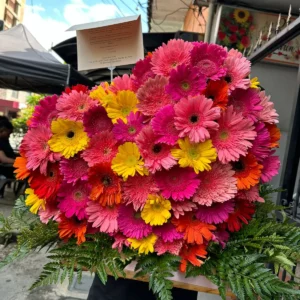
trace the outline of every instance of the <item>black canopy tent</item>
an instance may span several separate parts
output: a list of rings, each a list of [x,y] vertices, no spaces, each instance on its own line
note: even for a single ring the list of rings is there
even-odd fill
[[[71,86],[79,83],[87,85],[91,87],[94,83],[74,69],[68,64],[62,64],[50,53],[42,47],[24,25],[20,24],[11,29],[0,32],[0,88],[29,91],[39,93],[59,93],[67,86]]]

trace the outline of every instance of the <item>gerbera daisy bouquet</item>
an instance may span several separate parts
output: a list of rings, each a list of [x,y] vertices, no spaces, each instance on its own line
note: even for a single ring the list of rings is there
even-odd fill
[[[126,276],[126,265],[135,261],[136,278],[148,275],[151,287],[161,300],[171,299],[172,275],[179,270],[188,277],[204,275],[219,287],[220,294],[224,298],[229,288],[243,300],[248,295],[263,297],[277,294],[284,295],[297,294],[289,283],[283,283],[264,266],[264,262],[272,262],[289,270],[293,262],[287,254],[295,240],[284,236],[284,223],[280,226],[267,214],[276,208],[271,202],[264,199],[271,189],[260,185],[270,181],[278,172],[280,162],[274,151],[278,144],[280,133],[277,127],[278,115],[266,93],[251,85],[249,77],[251,69],[250,63],[240,52],[212,44],[171,40],[137,63],[129,75],[115,78],[110,84],[104,83],[91,89],[78,85],[57,96],[47,97],[36,107],[20,149],[21,156],[15,162],[17,179],[28,179],[25,204],[35,217],[30,225],[21,232],[17,254],[41,246],[58,244],[51,252],[50,262],[34,286],[55,282],[76,271],[89,270],[96,273],[104,283],[109,275]],[[20,199],[17,206],[26,211]]]

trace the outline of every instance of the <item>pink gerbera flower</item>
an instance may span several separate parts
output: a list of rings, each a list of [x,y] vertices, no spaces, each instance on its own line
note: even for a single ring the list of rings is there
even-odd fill
[[[212,169],[208,172],[207,171],[199,173],[199,177],[201,181],[200,185],[193,198],[193,201],[201,205],[211,206],[214,202],[222,203],[227,201],[233,198],[237,192],[237,180],[234,176],[234,172],[229,164],[224,165],[218,162],[217,162],[212,165]]]
[[[149,78],[144,85],[143,84],[137,93],[137,97],[139,101],[137,105],[138,109],[146,116],[154,116],[156,112],[157,112],[163,107],[168,104],[172,104],[172,100],[170,96],[165,92],[165,87],[168,82],[167,78],[161,76],[157,76],[154,78]]]
[[[245,58],[238,50],[232,49],[228,52],[227,58],[225,60],[224,65],[226,69],[227,67],[227,73],[224,79],[228,82],[229,86],[229,90],[233,91],[237,88],[244,89],[246,89],[250,87],[250,80],[251,79],[247,78],[250,73],[251,65],[250,61]]]
[[[176,202],[172,201],[172,209],[174,217],[177,219],[185,214],[185,212],[190,212],[196,209],[197,207],[197,205],[195,203],[187,201],[181,202]]]
[[[30,127],[36,127],[40,125],[43,125],[50,128],[51,123],[53,119],[57,118],[58,111],[56,110],[56,106],[58,98],[57,94],[52,96],[48,96],[43,99],[36,105],[31,119],[30,120]]]
[[[152,69],[155,74],[166,76],[169,76],[171,70],[182,64],[189,64],[190,60],[190,52],[193,47],[193,45],[180,39],[174,39],[165,44],[164,44],[157,49],[153,54],[152,59],[152,63],[153,67]]]
[[[269,157],[265,158],[262,163],[263,165],[263,167],[261,175],[261,181],[264,183],[271,181],[272,178],[278,174],[280,166],[280,161],[278,156],[271,156],[272,155],[276,152],[274,151],[272,151]]]
[[[130,244],[128,240],[127,241],[127,237],[120,233],[118,233],[113,236],[115,240],[113,244],[112,243],[112,248],[114,249],[118,249],[119,252],[122,252],[123,248],[124,245],[128,247],[130,246]]]
[[[61,158],[59,153],[53,153],[48,146],[48,142],[52,134],[50,128],[45,126],[40,125],[30,129],[26,134],[22,142],[22,148],[26,153],[27,162],[26,167],[31,170],[35,170],[39,168],[40,172],[44,175],[48,174],[47,173],[47,168],[49,162],[53,163]]]
[[[176,128],[174,124],[175,113],[174,108],[172,105],[166,105],[166,106],[159,110],[155,115],[151,122],[154,131],[158,136],[157,142],[161,143],[165,143],[169,145],[175,145],[177,142],[179,138],[179,132]]]
[[[58,207],[57,208],[57,203],[53,201],[49,201],[51,202],[46,202],[45,207],[45,209],[42,208],[42,206],[39,210],[38,214],[42,223],[47,224],[51,220],[58,222],[60,222],[60,215],[61,213]]]
[[[128,90],[133,91],[132,82],[131,77],[127,75],[129,74],[125,74],[121,77],[122,76],[118,76],[114,78],[112,83],[110,87],[109,86],[109,90],[116,94],[117,94],[118,91]]]
[[[233,106],[229,106],[226,111],[222,113],[221,117],[218,122],[219,124],[219,130],[211,134],[211,138],[214,146],[217,150],[219,160],[223,163],[227,163],[231,161],[238,161],[241,155],[244,156],[247,154],[247,150],[252,147],[252,143],[250,141],[255,139],[256,135],[256,131],[254,129],[253,122],[249,119],[245,119],[242,114],[234,111]]]
[[[116,123],[117,124],[114,124],[113,132],[116,139],[120,142],[134,142],[136,137],[139,133],[143,127],[143,124],[144,118],[140,112],[131,112],[127,118],[127,123],[125,123],[122,119],[118,119]]]
[[[117,142],[114,138],[113,133],[108,131],[104,131],[99,133],[98,133],[91,138],[88,148],[81,155],[84,160],[88,163],[89,167],[91,167],[97,164],[106,163],[110,163],[117,153]]]
[[[191,52],[191,65],[197,67],[199,72],[212,80],[217,80],[222,77],[226,75],[226,68],[223,67],[224,61],[227,56],[227,52],[224,48],[220,46],[215,44],[202,43],[198,43],[194,45],[194,46]]]
[[[68,184],[66,183],[61,185],[60,189],[58,193],[59,202],[58,207],[64,213],[67,218],[71,218],[72,216],[76,216],[80,220],[84,219],[86,216],[85,210],[89,199],[90,190],[87,184],[83,182],[78,182],[74,185]]]
[[[87,218],[88,222],[92,223],[92,227],[96,228],[100,228],[99,229],[100,232],[111,233],[117,232],[118,228],[117,218],[118,216],[118,207],[117,205],[111,206],[103,206],[99,203],[95,201],[89,201],[87,204],[86,210]]]
[[[176,160],[172,156],[170,151],[172,146],[165,144],[161,143],[157,143],[157,136],[155,135],[151,126],[147,125],[141,130],[140,134],[136,137],[136,142],[141,154],[145,161],[145,165],[149,170],[150,172],[154,173],[162,169],[162,168],[166,169],[170,169],[174,165],[176,164]]]
[[[270,134],[268,130],[265,126],[264,123],[257,123],[255,127],[256,133],[257,131],[257,136],[253,142],[253,146],[254,147],[250,148],[249,152],[256,156],[257,160],[261,162],[265,158],[269,156],[270,152],[271,151],[269,147],[270,143]]]
[[[87,133],[89,137],[93,137],[96,134],[103,131],[108,130],[108,131],[112,130],[113,126],[111,120],[107,115],[106,110],[101,106],[94,106],[85,113],[83,117],[83,122],[85,130]]]
[[[241,89],[237,89],[232,92],[232,93],[229,99],[228,105],[233,105],[235,111],[240,112],[242,113],[245,118],[248,118],[255,122],[258,120],[259,113],[263,108],[260,104],[261,100],[256,89],[249,89],[245,90]]]
[[[167,93],[171,96],[173,100],[178,101],[182,98],[190,96],[194,96],[201,93],[205,89],[206,85],[206,79],[204,75],[200,74],[197,68],[188,66],[184,64],[179,66],[175,69],[170,72],[169,84],[165,87]]]
[[[184,235],[183,233],[177,232],[176,228],[175,227],[172,223],[169,222],[161,226],[157,226],[153,227],[153,233],[157,235],[159,237],[165,242],[172,242],[175,240],[182,239]]]
[[[77,155],[72,158],[68,159],[64,159],[64,157],[60,162],[60,170],[65,182],[74,184],[75,183],[80,180],[85,181],[88,179],[88,163],[79,156]]]
[[[180,137],[184,137],[188,136],[191,142],[197,143],[201,141],[202,142],[210,138],[210,131],[214,131],[218,129],[218,124],[214,121],[220,117],[220,107],[213,107],[213,101],[207,98],[203,95],[197,95],[199,96],[185,98],[181,99],[174,107],[175,113],[175,127],[180,131],[179,134]]]
[[[266,96],[265,91],[262,91],[258,93],[261,100],[260,104],[263,108],[262,109],[258,114],[258,117],[260,121],[271,124],[274,124],[279,122],[278,119],[278,115],[274,107],[274,103],[270,101],[270,96]]]
[[[125,206],[126,205],[121,205],[119,211],[118,221],[119,229],[126,237],[131,238],[141,239],[149,235],[152,231],[152,227],[148,224],[147,225],[141,217],[140,212],[136,212],[131,205]]]
[[[183,240],[175,240],[172,242],[166,242],[161,239],[158,239],[155,244],[155,252],[157,252],[157,255],[162,255],[166,253],[167,252],[174,255],[178,256],[183,245]]]
[[[92,107],[96,106],[97,102],[91,98],[90,98],[88,94],[82,92],[82,91],[78,92],[74,89],[71,93],[67,94],[68,93],[63,93],[60,97],[57,102],[56,108],[59,112],[58,115],[60,118],[67,119],[75,121],[79,121],[83,120],[84,113],[88,111]]]
[[[210,224],[218,224],[223,222],[226,221],[230,213],[234,212],[234,202],[232,201],[227,201],[223,203],[214,203],[210,206],[199,206],[199,207],[195,215],[196,215],[197,219],[198,219],[202,222]]]
[[[147,199],[149,194],[155,194],[159,192],[159,190],[157,186],[155,181],[151,175],[149,176],[145,176],[135,175],[137,176],[130,177],[125,181],[122,184],[122,188],[123,192],[122,196],[123,200],[126,205],[131,204],[132,204],[135,210],[137,210],[142,209]]]
[[[200,181],[196,174],[192,168],[185,168],[175,167],[168,171],[164,170],[155,174],[155,179],[160,190],[162,195],[167,199],[171,198],[175,201],[183,201],[184,199],[188,199],[192,197],[196,191],[200,183]]]
[[[259,194],[259,189],[257,184],[256,186],[252,186],[250,189],[246,190],[239,190],[239,191],[236,197],[237,199],[246,200],[250,202],[264,202],[264,200]]]

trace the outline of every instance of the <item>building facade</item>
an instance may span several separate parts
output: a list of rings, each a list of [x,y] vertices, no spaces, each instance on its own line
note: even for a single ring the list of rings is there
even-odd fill
[[[19,24],[20,23],[22,23],[24,15],[25,5],[26,0],[0,0],[0,20],[4,21],[4,30],[8,29]]]

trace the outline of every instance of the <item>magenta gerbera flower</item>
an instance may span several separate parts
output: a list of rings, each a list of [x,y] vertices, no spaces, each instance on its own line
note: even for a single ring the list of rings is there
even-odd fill
[[[193,47],[193,45],[180,39],[172,39],[168,43],[161,46],[153,53],[152,58],[152,63],[153,67],[152,69],[155,74],[166,76],[169,76],[171,70],[182,64],[189,64],[190,60],[190,52]]]
[[[152,231],[152,227],[148,224],[147,225],[141,217],[140,212],[136,212],[131,205],[121,205],[119,209],[119,213],[118,220],[119,229],[126,237],[131,238],[141,239],[149,235]]]
[[[219,243],[223,250],[226,246],[226,244],[229,239],[230,235],[229,234],[226,230],[219,229],[219,230],[213,232],[212,242],[213,241]]]
[[[127,205],[128,204],[132,204],[134,208],[136,211],[143,208],[144,205],[147,199],[149,194],[155,194],[159,192],[159,190],[156,183],[154,179],[151,175],[149,176],[145,176],[135,175],[137,176],[129,177],[126,181],[122,182],[122,188],[123,192],[122,194],[124,203]]]
[[[260,104],[263,108],[262,109],[258,114],[258,119],[263,122],[271,124],[279,123],[278,118],[279,117],[274,107],[274,103],[270,101],[270,96],[265,95],[265,91],[262,91],[258,93],[261,100]]]
[[[193,197],[193,201],[201,205],[211,206],[214,202],[222,203],[227,201],[233,198],[237,192],[237,180],[234,176],[234,172],[229,164],[224,165],[218,162],[217,162],[212,165],[212,168],[209,172],[205,171],[200,173],[199,176],[201,182],[198,189]]]
[[[204,75],[200,74],[198,68],[188,66],[184,64],[179,66],[175,69],[170,72],[169,84],[165,87],[167,93],[171,96],[173,100],[178,101],[182,98],[190,96],[194,96],[201,93],[205,89],[206,85],[206,79]]]
[[[211,138],[214,146],[217,150],[219,160],[223,163],[227,163],[231,161],[235,161],[239,160],[240,156],[246,156],[248,149],[252,147],[252,143],[250,141],[255,139],[257,134],[254,129],[253,122],[249,119],[245,119],[242,114],[235,112],[233,106],[229,106],[226,111],[222,113],[221,117],[218,122],[219,124],[219,130],[211,134]]]
[[[166,253],[167,252],[171,254],[176,255],[178,256],[183,245],[183,240],[175,240],[172,242],[166,242],[161,239],[158,239],[155,244],[155,252],[157,252],[157,255],[162,255]]]
[[[186,212],[190,212],[196,209],[197,207],[197,205],[195,203],[187,201],[181,202],[176,202],[172,201],[171,206],[172,204],[172,209],[174,217],[177,219],[181,216],[183,216]]]
[[[228,105],[232,105],[234,106],[234,110],[238,112],[241,112],[245,118],[248,118],[255,122],[258,120],[259,112],[261,112],[263,108],[260,104],[261,101],[258,93],[256,89],[249,89],[245,90],[241,89],[237,89],[232,92],[232,93],[229,99]]]
[[[58,111],[56,110],[56,106],[58,98],[57,94],[52,96],[48,96],[41,100],[40,101],[35,107],[33,114],[30,120],[30,127],[36,127],[40,125],[43,125],[50,128],[51,123],[53,119],[57,118]]]
[[[166,93],[165,88],[166,84],[168,83],[168,79],[164,77],[160,76],[156,76],[155,78],[149,78],[145,84],[141,86],[137,93],[137,97],[139,101],[137,105],[138,109],[146,116],[153,116],[163,107],[169,104],[172,104],[172,100],[170,96]]]
[[[262,163],[263,165],[263,167],[261,175],[261,181],[264,183],[271,181],[272,178],[278,174],[280,166],[280,160],[278,156],[272,156],[275,152],[276,151],[272,151],[270,154],[270,156],[264,159]]]
[[[183,233],[177,232],[176,228],[175,227],[172,223],[168,222],[161,226],[154,226],[153,229],[153,233],[157,235],[159,237],[165,242],[172,242],[175,240],[182,239],[184,235]]]
[[[134,142],[136,137],[140,132],[143,127],[144,118],[140,112],[131,112],[127,118],[127,123],[125,123],[122,119],[118,119],[113,128],[113,133],[116,139],[120,142]]]
[[[136,142],[138,147],[145,162],[145,167],[148,168],[150,172],[154,173],[162,169],[162,168],[166,169],[170,169],[174,165],[176,164],[176,160],[172,156],[170,151],[172,146],[165,144],[161,143],[157,143],[157,136],[155,135],[151,126],[148,125],[144,127],[136,138]]]
[[[86,210],[87,218],[88,222],[92,223],[92,227],[96,228],[100,228],[99,229],[100,232],[111,233],[117,232],[118,228],[117,218],[118,216],[118,206],[102,206],[99,202],[93,201],[89,201],[87,204]]]
[[[21,145],[22,150],[26,152],[27,163],[26,167],[31,170],[35,170],[39,168],[40,172],[44,175],[48,174],[47,173],[47,168],[49,162],[53,163],[61,158],[59,153],[53,153],[48,146],[48,142],[52,134],[50,128],[45,126],[40,125],[30,129],[26,134],[22,142],[22,147]]]
[[[180,137],[184,137],[188,136],[191,142],[197,143],[201,141],[202,142],[210,138],[210,131],[214,131],[218,129],[219,125],[215,122],[220,116],[220,107],[213,107],[213,101],[207,98],[203,95],[197,95],[199,96],[190,97],[181,99],[174,107],[175,113],[175,125],[176,129],[180,131],[179,134]]]
[[[94,106],[85,113],[84,112],[83,120],[84,128],[87,133],[89,137],[93,137],[96,134],[103,131],[108,130],[108,131],[112,130],[113,126],[111,120],[107,115],[106,110],[101,106]]]
[[[132,91],[133,90],[131,78],[131,77],[127,75],[129,74],[125,74],[121,77],[122,76],[118,76],[114,78],[112,83],[109,88],[109,90],[116,94],[117,94],[118,91],[128,90]]]
[[[90,98],[88,94],[81,92],[83,91],[77,92],[76,90],[72,90],[72,92],[68,94],[67,93],[63,93],[59,98],[57,102],[56,108],[58,111],[58,115],[60,118],[67,119],[75,121],[82,121],[83,119],[84,113],[85,113],[91,108],[97,105],[97,102],[91,98]]]
[[[200,181],[197,175],[192,168],[185,168],[175,167],[168,171],[164,170],[155,174],[155,179],[160,190],[162,195],[167,199],[171,198],[175,201],[182,201],[188,199],[192,197],[196,191],[200,183]]]
[[[212,224],[218,224],[223,222],[226,221],[230,213],[234,212],[234,202],[232,201],[227,201],[223,203],[214,203],[210,206],[199,206],[197,211],[195,214],[197,218],[201,221],[205,223]]]
[[[118,149],[117,142],[114,138],[113,133],[108,131],[105,131],[98,133],[91,138],[88,148],[81,155],[84,160],[88,163],[89,167],[91,167],[97,164],[106,163],[110,163],[117,153]]]
[[[123,248],[123,246],[125,246],[129,247],[130,245],[129,240],[128,242],[127,237],[120,233],[117,233],[113,236],[115,241],[114,242],[112,245],[113,250],[114,249],[118,249],[119,252],[122,252]]]
[[[78,182],[74,185],[65,183],[61,185],[58,195],[59,202],[58,207],[64,213],[67,218],[71,218],[72,216],[76,216],[80,220],[86,218],[86,214],[85,210],[89,199],[90,190],[87,184],[83,182]]]
[[[152,119],[151,124],[154,131],[158,136],[157,142],[161,143],[165,143],[169,145],[175,145],[177,142],[179,138],[179,132],[176,128],[174,124],[175,119],[175,114],[174,107],[171,105],[167,105],[161,109],[156,113],[154,118]]]
[[[191,52],[191,65],[196,66],[199,72],[204,75],[208,78],[212,80],[217,80],[222,77],[226,75],[226,68],[223,66],[225,58],[227,57],[227,52],[224,48],[220,46],[215,44],[202,43],[198,43],[194,45],[194,46]]]
[[[246,190],[239,190],[236,197],[237,199],[246,200],[250,202],[264,202],[264,200],[259,194],[259,189],[257,184],[256,186],[252,186],[250,189]]]
[[[228,52],[227,58],[225,60],[224,65],[226,69],[227,67],[227,73],[225,77],[225,79],[228,83],[229,87],[229,90],[233,91],[237,88],[244,89],[246,89],[250,87],[250,80],[251,79],[247,78],[250,73],[251,65],[250,61],[245,58],[238,50],[232,49]]]
[[[38,212],[39,217],[41,222],[45,224],[49,224],[47,223],[51,220],[58,222],[60,222],[60,215],[61,213],[58,207],[57,208],[57,204],[55,201],[45,202],[45,208],[44,210],[41,206]]]

